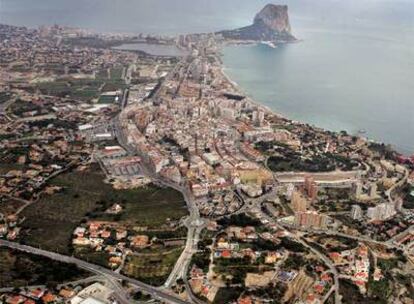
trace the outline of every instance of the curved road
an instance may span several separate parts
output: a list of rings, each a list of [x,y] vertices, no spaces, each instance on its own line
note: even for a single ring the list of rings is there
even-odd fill
[[[133,285],[138,289],[150,295],[154,298],[172,304],[186,304],[189,303],[179,298],[175,295],[163,291],[158,288],[151,286],[139,281],[114,272],[104,267],[92,264],[76,258],[75,257],[67,256],[52,252],[21,244],[4,240],[0,240],[0,247],[5,247],[29,253],[46,257],[60,262],[73,264],[80,268],[84,269],[96,274],[104,276],[112,281],[116,280],[117,281],[121,280],[129,283]]]

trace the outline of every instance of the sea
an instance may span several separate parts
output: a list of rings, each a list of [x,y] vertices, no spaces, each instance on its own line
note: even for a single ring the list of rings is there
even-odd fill
[[[293,34],[300,40],[296,43],[273,48],[262,44],[247,46],[227,46],[222,51],[225,71],[241,88],[248,95],[286,117],[331,130],[345,130],[351,134],[358,134],[393,146],[402,153],[409,155],[414,154],[414,0],[282,0],[272,3],[289,5],[289,13]],[[143,33],[173,35],[184,33],[207,32],[234,28],[250,24],[255,14],[266,4],[272,0],[27,0],[0,0],[0,23],[36,27],[42,25],[58,24],[89,29],[101,32],[128,33]]]

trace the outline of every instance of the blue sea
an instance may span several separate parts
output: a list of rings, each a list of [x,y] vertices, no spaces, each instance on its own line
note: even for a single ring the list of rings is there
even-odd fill
[[[291,23],[294,35],[302,41],[297,43],[281,46],[274,49],[264,45],[250,46],[229,46],[222,51],[226,71],[243,89],[247,94],[276,111],[292,119],[303,121],[332,130],[346,130],[354,135],[363,130],[369,138],[391,144],[406,155],[414,153],[414,53],[414,0],[287,0],[277,3],[289,5]],[[147,33],[174,35],[180,33],[205,32],[228,29],[250,24],[255,14],[269,1],[253,0],[0,0],[0,23],[37,27],[44,24],[59,24],[85,28],[103,32]]]

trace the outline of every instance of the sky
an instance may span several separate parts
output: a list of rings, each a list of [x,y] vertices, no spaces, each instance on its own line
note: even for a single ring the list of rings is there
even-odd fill
[[[205,30],[215,30],[240,26],[251,22],[255,13],[261,9],[264,5],[273,1],[265,0],[0,0],[0,23],[5,23],[35,27],[41,24],[59,24],[89,28],[104,31],[110,30],[123,32],[140,30],[148,32],[164,31],[169,32],[181,32],[185,29],[193,32]],[[363,26],[388,27],[404,25],[407,29],[414,28],[414,0],[283,0],[272,3],[289,5],[291,20],[294,27],[305,27],[328,24],[345,27],[358,23]]]

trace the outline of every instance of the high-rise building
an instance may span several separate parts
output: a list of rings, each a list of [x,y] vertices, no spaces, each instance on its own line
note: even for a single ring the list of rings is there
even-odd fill
[[[394,204],[388,203],[383,203],[374,207],[368,208],[367,213],[367,217],[372,221],[381,221],[386,220],[390,218],[396,214],[396,212]]]
[[[306,177],[305,175],[304,188],[306,193],[308,197],[312,200],[316,199],[318,192],[318,186],[317,186],[315,181],[314,178],[308,175]]]
[[[395,210],[399,212],[402,211],[403,207],[403,200],[401,198],[397,198],[396,200],[395,198],[394,207],[395,205]]]
[[[291,200],[293,194],[295,190],[295,187],[293,183],[289,183],[286,187],[286,193],[285,195],[287,200]]]
[[[308,211],[306,212],[299,212],[295,214],[295,225],[299,227],[306,228],[326,228],[328,218],[324,215],[318,213],[314,211]]]
[[[351,209],[351,218],[355,220],[358,220],[362,218],[363,214],[361,207],[358,205],[353,205]]]
[[[261,126],[263,123],[265,116],[264,112],[262,111],[253,111],[252,115],[252,119],[253,123],[259,126]]]
[[[377,196],[377,185],[375,182],[370,185],[369,194],[370,197],[373,198]]]
[[[358,198],[362,195],[362,190],[363,186],[361,182],[358,182],[354,184],[353,187],[355,198],[359,199]]]
[[[291,196],[291,201],[292,209],[296,212],[306,212],[308,203],[305,197],[298,191],[293,191],[292,195]]]
[[[228,119],[234,120],[236,116],[235,111],[236,110],[229,108],[225,107],[220,109],[220,112],[222,116]]]

